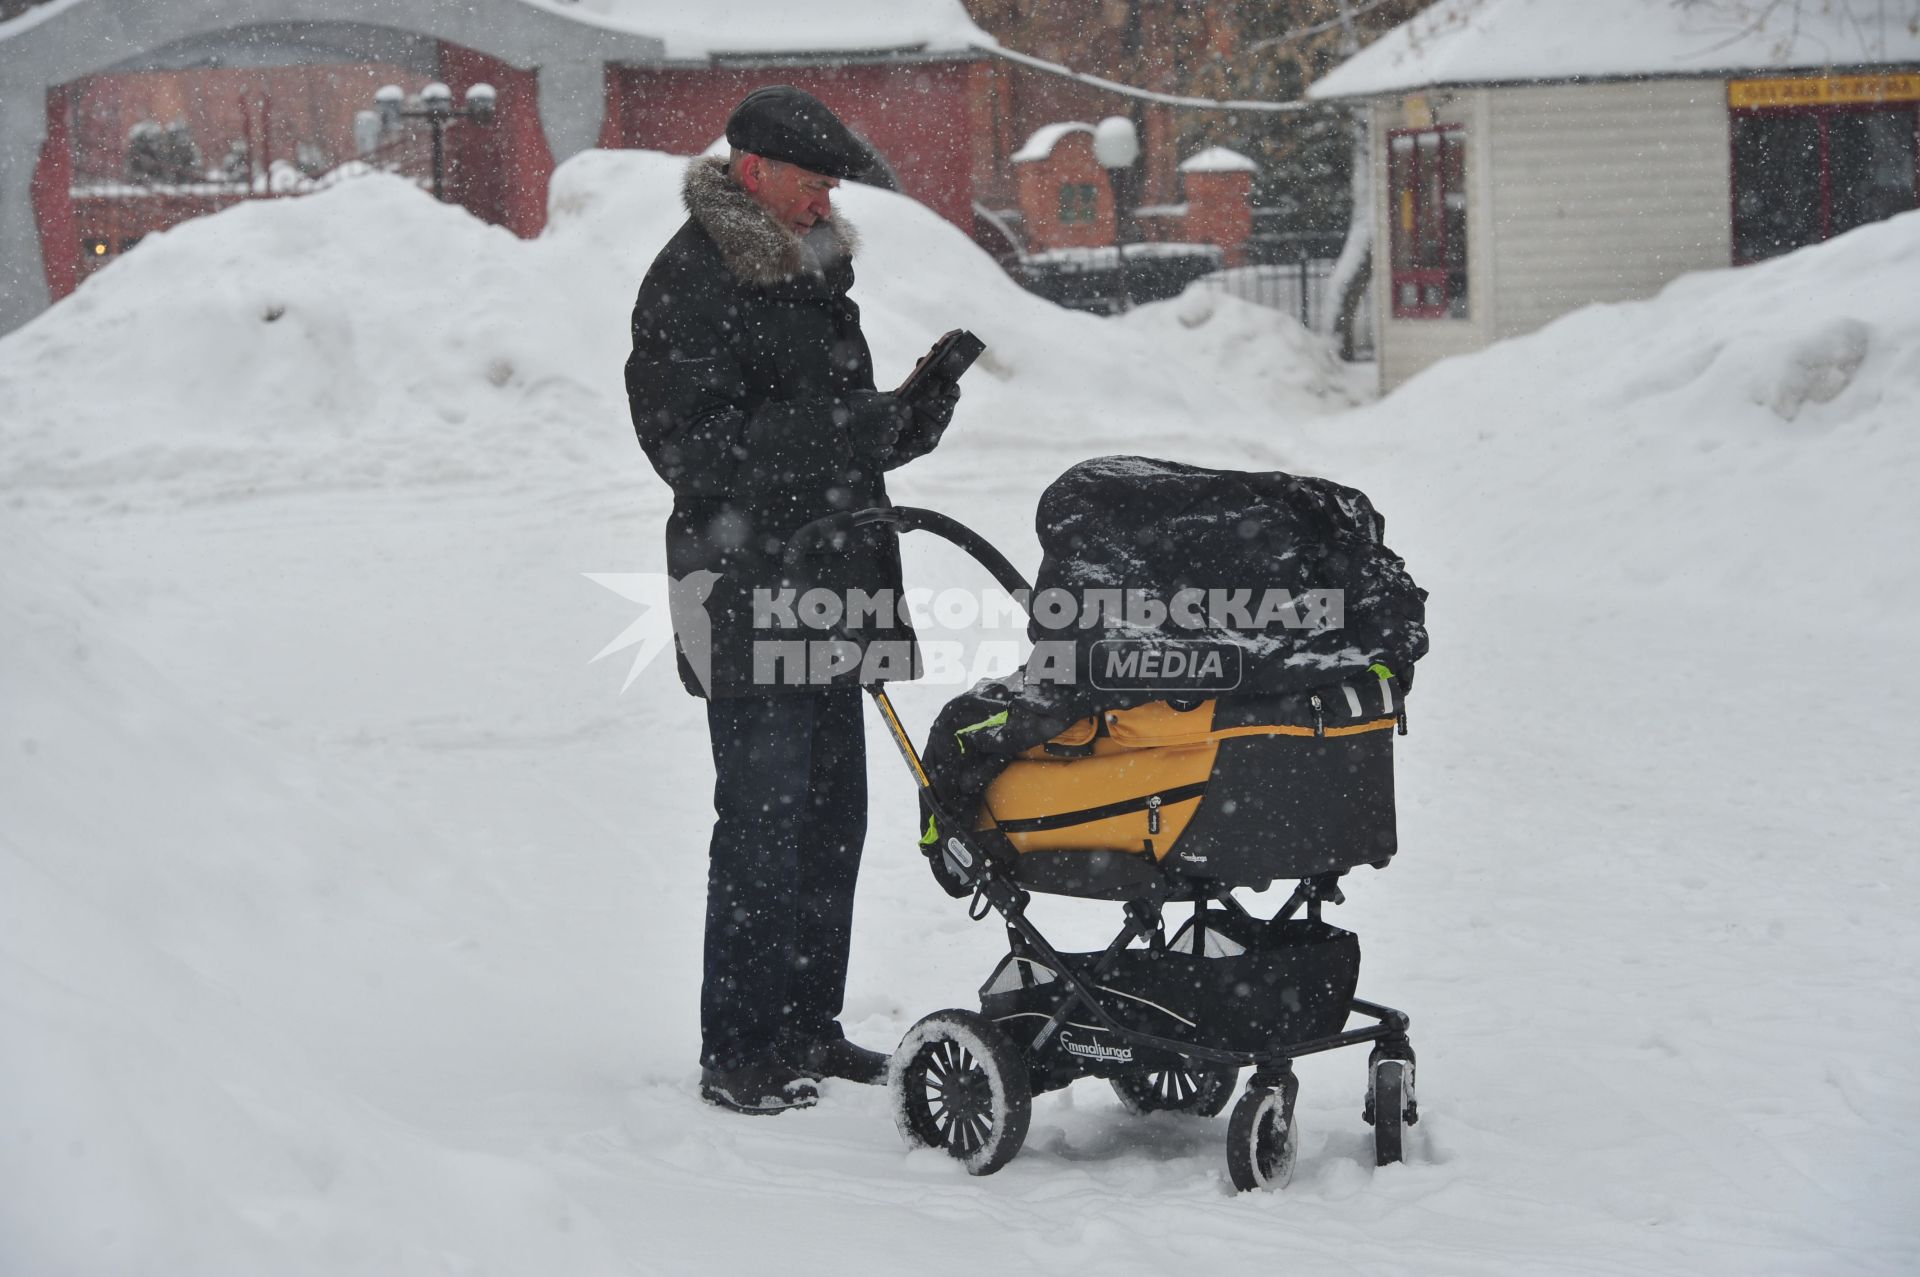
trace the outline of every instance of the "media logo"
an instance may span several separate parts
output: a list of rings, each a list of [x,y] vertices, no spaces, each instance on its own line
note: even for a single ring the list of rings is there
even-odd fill
[[[1234,643],[1147,638],[1139,639],[1103,639],[1092,644],[1089,655],[1089,681],[1101,691],[1148,691],[1171,694],[1229,692],[1238,687],[1242,679],[1244,650]]]

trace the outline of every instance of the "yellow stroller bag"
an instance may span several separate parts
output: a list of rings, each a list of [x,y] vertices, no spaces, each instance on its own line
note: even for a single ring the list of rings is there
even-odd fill
[[[1390,678],[1364,684],[1341,684],[1306,695],[1205,700],[1185,709],[1165,700],[1097,713],[1014,758],[989,782],[976,821],[977,832],[997,834],[1016,855],[1014,876],[1034,890],[1123,899],[1157,866],[1190,876],[1249,886],[1389,860],[1396,848],[1391,743],[1402,712]]]

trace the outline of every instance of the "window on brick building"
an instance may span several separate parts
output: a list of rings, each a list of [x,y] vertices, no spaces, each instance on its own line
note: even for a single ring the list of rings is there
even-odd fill
[[[1063,224],[1091,224],[1097,219],[1097,196],[1096,187],[1090,184],[1066,184],[1059,189],[1059,221]]]
[[[1397,318],[1468,318],[1467,201],[1465,179],[1465,133],[1458,126],[1422,130],[1398,131],[1389,134],[1388,179],[1390,205],[1392,314]]]

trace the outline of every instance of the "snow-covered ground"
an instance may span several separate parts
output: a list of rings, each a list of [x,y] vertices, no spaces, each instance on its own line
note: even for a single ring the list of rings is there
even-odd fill
[[[1816,3],[1769,3],[1761,0],[1516,0],[1438,0],[1312,85],[1310,97],[1349,97],[1411,90],[1422,86],[1522,82],[1803,68],[1813,70],[1848,65],[1897,67],[1920,56],[1920,13],[1909,0],[1820,0]]]
[[[1906,1273],[1920,1269],[1911,1191],[1920,1167],[1914,848],[1920,448],[1920,215],[1757,267],[1684,279],[1653,302],[1595,309],[1427,374],[1374,405],[1285,318],[1204,292],[1111,322],[1059,311],[1019,291],[956,231],[908,201],[866,189],[843,194],[867,241],[857,291],[883,373],[902,373],[939,330],[964,323],[989,341],[943,449],[897,475],[896,499],[953,512],[1032,567],[1034,499],[1067,463],[1109,451],[1324,473],[1368,490],[1431,599],[1433,639],[1400,753],[1402,855],[1388,872],[1356,874],[1337,918],[1364,938],[1363,991],[1413,1013],[1423,1108],[1407,1164],[1375,1170],[1360,1113],[1363,1053],[1303,1061],[1300,1170],[1284,1194],[1234,1196],[1224,1175],[1224,1119],[1129,1118],[1097,1081],[1038,1100],[1026,1151],[987,1180],[899,1143],[879,1091],[829,1083],[820,1108],[765,1121],[724,1116],[695,1099],[697,949],[710,775],[699,708],[657,660],[622,694],[627,654],[589,663],[638,608],[584,574],[657,571],[666,494],[633,444],[618,378],[633,285],[678,220],[677,160],[589,153],[560,170],[549,233],[527,244],[384,178],[225,213],[155,237],[0,346],[0,1274],[1073,1272]],[[913,848],[912,789],[876,729],[875,798],[846,1021],[855,1039],[886,1046],[927,1010],[970,1003],[1001,942],[934,887]],[[1067,941],[1105,939],[1111,908],[1048,901],[1041,917]],[[981,581],[957,551],[909,541],[913,584]],[[953,689],[930,685],[896,698],[919,726]]]

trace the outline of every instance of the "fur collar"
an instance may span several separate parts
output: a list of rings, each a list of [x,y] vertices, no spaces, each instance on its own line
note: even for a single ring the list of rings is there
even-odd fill
[[[822,275],[826,268],[852,257],[858,246],[857,233],[838,211],[803,238],[783,226],[728,177],[726,159],[705,156],[689,163],[683,185],[683,200],[690,214],[716,243],[727,266],[740,280],[764,288],[806,275]]]

